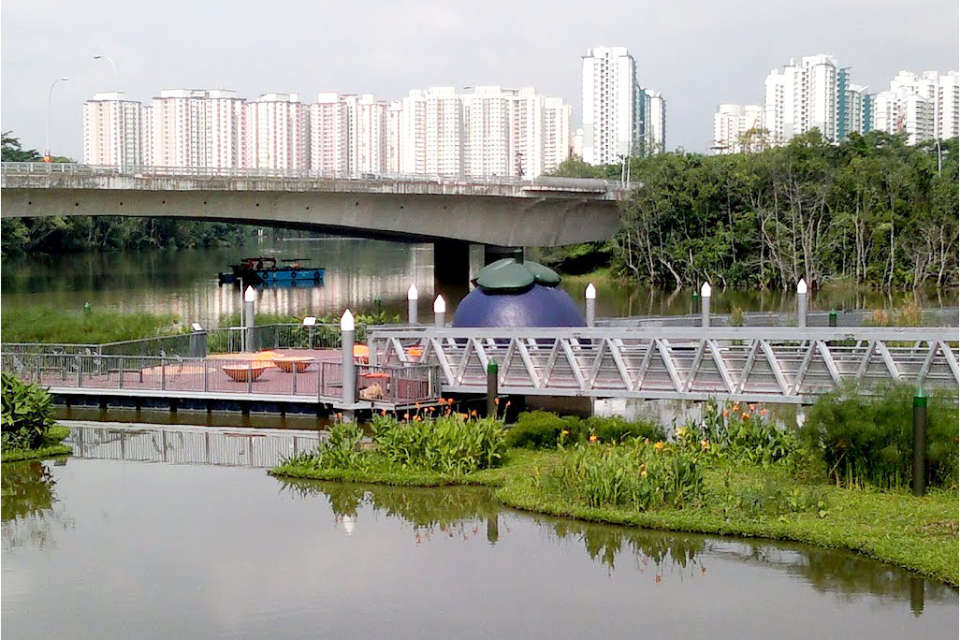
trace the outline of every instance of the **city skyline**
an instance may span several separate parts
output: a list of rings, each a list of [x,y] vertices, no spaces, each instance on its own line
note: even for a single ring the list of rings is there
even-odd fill
[[[785,2],[757,3],[755,9],[709,13],[704,3],[692,1],[638,8],[626,2],[611,2],[604,12],[581,12],[574,3],[552,5],[549,12],[538,6],[499,2],[470,5],[418,2],[402,6],[366,3],[360,7],[313,7],[281,1],[271,5],[271,12],[250,13],[254,5],[238,5],[230,13],[201,4],[170,1],[163,12],[146,21],[117,3],[95,0],[80,9],[51,2],[8,1],[2,5],[3,125],[30,147],[44,147],[49,84],[58,77],[71,77],[54,89],[51,140],[58,153],[80,156],[81,103],[95,93],[119,89],[131,96],[145,96],[155,87],[230,87],[245,96],[268,90],[312,94],[322,89],[400,97],[409,87],[498,85],[535,86],[546,95],[560,96],[573,107],[573,123],[580,125],[580,57],[587,48],[601,45],[624,46],[636,57],[639,83],[655,88],[670,100],[668,147],[707,152],[711,142],[710,117],[718,103],[753,103],[760,100],[754,80],[799,52],[829,51],[840,60],[851,61],[858,83],[880,88],[900,69],[949,69],[957,67],[956,3],[935,0],[919,3],[906,12],[897,2],[809,3],[801,7]],[[117,71],[106,59],[92,60],[95,55],[111,56]]]
[[[571,147],[570,106],[557,97],[540,95],[533,86],[516,89],[480,85],[462,93],[452,86],[410,90],[402,99],[382,99],[370,94],[318,93],[315,102],[302,101],[297,93],[269,93],[250,100],[223,89],[162,89],[148,104],[128,98],[123,92],[98,93],[84,103],[82,162],[91,165],[261,169],[308,172],[325,175],[406,174],[462,176],[536,176],[553,171],[569,156]]]

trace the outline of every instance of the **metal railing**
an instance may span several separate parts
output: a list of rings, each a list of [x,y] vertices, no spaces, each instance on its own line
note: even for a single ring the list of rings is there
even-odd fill
[[[290,360],[280,357],[275,361],[252,358],[220,357],[195,358],[128,355],[24,353],[3,352],[0,356],[0,368],[26,381],[48,387],[55,393],[73,390],[107,394],[117,392],[127,395],[145,392],[164,397],[192,394],[267,396],[297,397],[307,401],[343,404],[342,361],[305,358]],[[408,404],[433,402],[440,396],[439,373],[435,366],[408,363],[376,367],[357,365],[356,375],[358,383],[354,388],[367,389],[373,371],[384,379],[381,393],[361,399],[383,403]],[[357,402],[357,396],[347,402]]]
[[[671,327],[700,327],[702,317],[700,313],[695,314],[601,318],[596,319],[596,327],[652,327],[656,326]],[[797,325],[797,314],[793,312],[744,312],[742,316],[742,327],[781,327]],[[934,307],[920,310],[923,326],[956,327],[960,322],[960,310],[956,307]],[[876,311],[867,309],[837,311],[837,327],[865,327],[874,326],[877,322]],[[808,327],[829,327],[830,311],[809,311],[806,320]],[[728,314],[711,314],[710,319],[711,327],[732,327],[732,316]]]
[[[620,191],[628,189],[618,181],[544,176],[531,179],[512,176],[500,176],[457,174],[418,174],[320,171],[292,169],[195,167],[131,165],[126,166],[106,165],[90,165],[75,163],[34,163],[2,162],[3,175],[22,175],[123,176],[140,178],[159,177],[190,177],[311,180],[316,181],[328,181],[333,180],[354,182],[377,183],[397,182],[529,187],[534,190],[567,189],[594,191]]]
[[[561,396],[696,399],[724,396],[751,401],[801,403],[850,381],[868,386],[893,381],[956,389],[960,381],[957,328],[861,328],[855,329],[754,327],[730,328],[640,327],[493,329],[377,329],[370,337],[372,363],[383,365],[423,363],[439,366],[444,392],[482,393],[486,388],[486,367],[491,360],[498,363],[500,390],[505,393]]]

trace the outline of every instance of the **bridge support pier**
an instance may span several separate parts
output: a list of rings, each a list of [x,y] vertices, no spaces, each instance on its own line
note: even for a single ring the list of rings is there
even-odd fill
[[[478,244],[457,240],[434,240],[434,282],[435,294],[442,294],[445,299],[460,299],[473,288],[470,283],[484,266],[501,259],[510,257],[522,259],[524,254],[524,247],[505,247]]]

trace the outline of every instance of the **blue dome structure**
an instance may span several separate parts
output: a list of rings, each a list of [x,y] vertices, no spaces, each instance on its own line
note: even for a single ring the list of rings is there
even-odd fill
[[[580,327],[586,325],[577,305],[567,293],[557,287],[561,279],[554,271],[535,262],[519,262],[511,257],[493,263],[481,270],[474,282],[478,286],[459,303],[451,325],[458,327]]]

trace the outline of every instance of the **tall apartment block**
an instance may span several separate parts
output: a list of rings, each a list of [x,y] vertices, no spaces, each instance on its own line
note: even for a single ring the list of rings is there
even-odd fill
[[[666,112],[665,101],[660,93],[641,88],[637,80],[636,62],[624,47],[593,47],[582,59],[582,111],[583,133],[582,145],[584,161],[593,164],[612,164],[620,162],[621,157],[662,151],[665,146]]]
[[[83,162],[87,164],[129,167],[140,165],[142,160],[142,112],[140,103],[125,98],[123,93],[114,92],[97,94],[83,106]]]
[[[763,110],[761,106],[755,105],[721,104],[714,115],[712,150],[717,154],[738,153],[753,150],[744,137],[749,131],[755,131],[760,129],[762,125]]]
[[[902,70],[890,83],[888,90],[878,93],[874,98],[873,118],[875,128],[891,133],[906,133],[908,143],[912,144],[931,139],[942,139],[957,136],[960,131],[960,73],[953,71],[941,74],[935,71],[927,71],[919,74]]]

